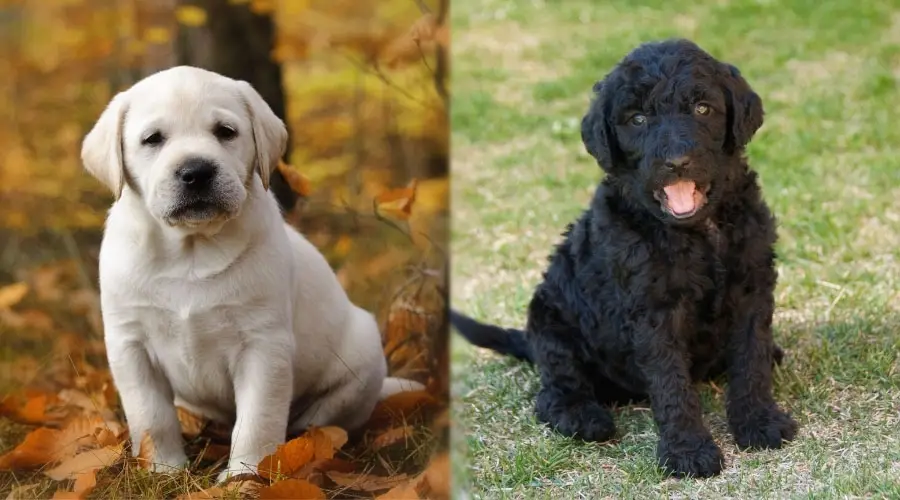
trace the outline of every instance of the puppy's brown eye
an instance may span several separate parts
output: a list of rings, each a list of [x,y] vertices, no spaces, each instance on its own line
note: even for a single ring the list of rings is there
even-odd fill
[[[147,146],[156,146],[164,142],[164,138],[162,134],[158,131],[146,136],[142,139],[141,144]]]
[[[647,119],[645,115],[639,113],[634,115],[629,119],[629,123],[633,125],[638,127],[642,126],[646,123]]]
[[[694,110],[695,114],[702,115],[707,115],[710,113],[711,109],[707,104],[702,103],[698,103],[697,105],[696,103]]]
[[[234,139],[238,135],[236,129],[228,125],[220,124],[215,127],[213,132],[216,137],[220,140],[226,141]]]

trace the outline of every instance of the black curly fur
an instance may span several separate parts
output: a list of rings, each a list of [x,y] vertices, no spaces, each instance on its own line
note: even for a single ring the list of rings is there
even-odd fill
[[[455,312],[452,324],[473,343],[535,362],[542,380],[535,407],[537,418],[563,434],[593,441],[607,440],[616,432],[609,403],[649,398],[659,433],[658,456],[661,467],[674,475],[711,476],[722,470],[722,454],[702,420],[700,403],[693,382],[727,373],[727,416],[731,432],[740,447],[777,448],[794,437],[798,424],[776,405],[772,392],[772,367],[783,355],[772,339],[773,292],[776,282],[775,221],[763,199],[756,176],[744,157],[745,147],[764,120],[762,104],[735,67],[719,62],[688,40],[671,40],[640,45],[595,87],[595,97],[581,123],[585,147],[606,173],[587,211],[567,228],[530,303],[525,333],[483,325]],[[693,216],[678,218],[664,206],[659,190],[677,179],[691,179],[700,188],[708,188],[706,203]],[[636,112],[647,117],[642,124],[631,120]],[[708,114],[697,110],[697,102],[706,103]],[[686,166],[671,159],[687,158]]]

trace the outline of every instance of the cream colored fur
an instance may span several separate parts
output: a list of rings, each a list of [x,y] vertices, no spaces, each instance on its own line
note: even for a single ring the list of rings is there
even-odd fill
[[[82,152],[84,166],[118,196],[108,215],[100,257],[101,302],[109,364],[123,404],[135,454],[145,432],[155,445],[155,471],[185,466],[186,456],[175,409],[176,404],[221,422],[234,423],[230,459],[221,476],[254,471],[258,461],[285,440],[286,431],[298,432],[310,425],[337,425],[352,431],[366,421],[380,396],[422,387],[413,382],[387,378],[379,331],[372,315],[351,303],[325,259],[303,236],[283,222],[277,203],[267,189],[268,180],[284,150],[287,138],[285,127],[250,85],[193,67],[176,67],[150,76],[115,97],[85,139]],[[218,166],[211,188],[216,205],[215,211],[176,212],[186,198],[175,172],[192,157]],[[229,141],[218,138],[211,132],[222,123],[235,129],[238,135]],[[155,131],[166,139],[156,146],[141,143]],[[289,409],[293,401],[307,402],[289,423]]]

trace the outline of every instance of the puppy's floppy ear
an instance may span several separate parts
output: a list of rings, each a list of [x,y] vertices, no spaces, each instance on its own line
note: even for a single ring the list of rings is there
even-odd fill
[[[593,96],[590,106],[581,123],[581,134],[584,145],[588,153],[592,155],[603,169],[609,172],[615,168],[615,164],[621,156],[615,132],[610,122],[611,104],[605,88],[605,81],[597,81],[593,87]]]
[[[244,81],[237,81],[239,90],[247,108],[252,124],[252,132],[256,153],[255,168],[260,176],[263,186],[268,189],[271,174],[275,171],[287,145],[288,134],[284,123],[275,114],[270,107],[250,84]]]
[[[115,195],[116,199],[120,198],[125,182],[125,175],[123,134],[124,122],[128,107],[128,95],[126,90],[116,95],[107,106],[94,126],[86,136],[82,143],[81,156],[82,162],[86,170],[108,187]]]
[[[763,122],[764,111],[760,97],[754,92],[735,66],[725,63],[725,91],[728,104],[728,137],[726,141],[726,148],[732,151],[745,147],[750,141]]]

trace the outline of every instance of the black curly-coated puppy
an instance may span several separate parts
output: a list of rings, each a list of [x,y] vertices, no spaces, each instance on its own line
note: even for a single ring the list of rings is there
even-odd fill
[[[772,370],[783,354],[771,337],[775,282],[775,220],[763,200],[756,175],[744,157],[745,147],[764,120],[762,103],[735,67],[718,61],[688,40],[670,40],[640,45],[594,86],[595,97],[582,121],[582,138],[586,148],[606,173],[588,209],[565,232],[530,303],[526,331],[484,325],[453,311],[452,324],[472,343],[536,363],[542,380],[536,403],[536,416],[563,434],[594,441],[609,440],[615,430],[608,404],[649,398],[659,433],[658,456],[661,466],[675,475],[712,476],[721,471],[723,456],[703,422],[694,382],[727,373],[727,417],[734,438],[740,447],[777,448],[795,436],[797,423],[776,405],[772,391]]]

